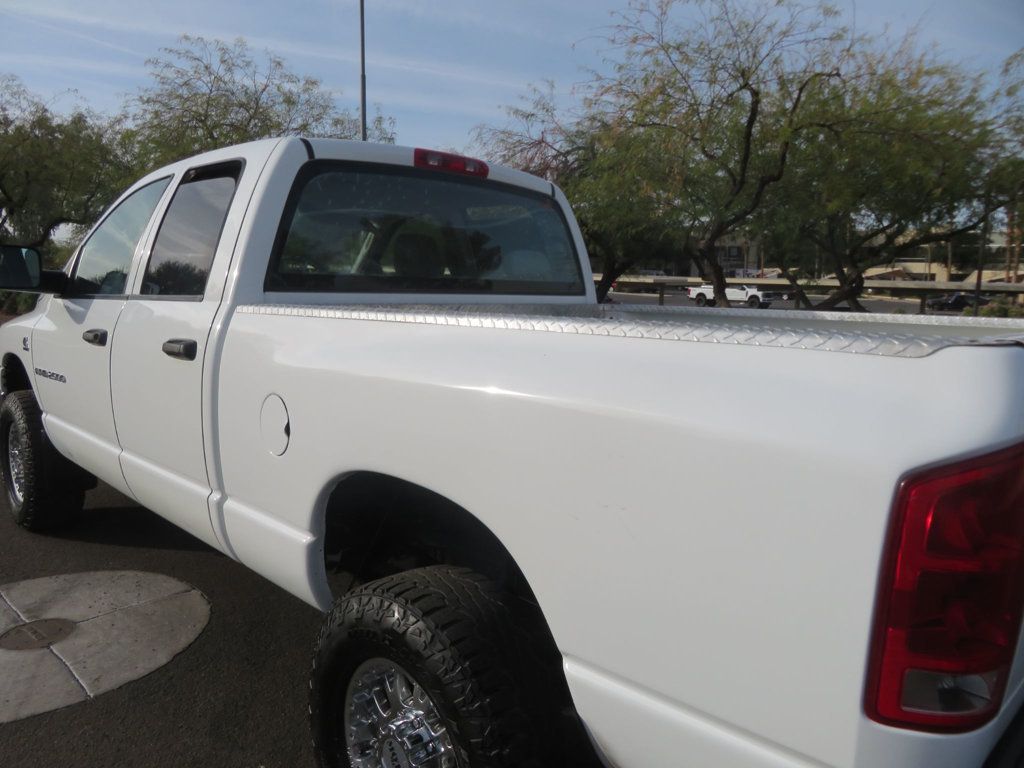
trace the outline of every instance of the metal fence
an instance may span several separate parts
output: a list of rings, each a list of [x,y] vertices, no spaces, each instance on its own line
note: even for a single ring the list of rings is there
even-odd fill
[[[927,310],[926,303],[928,296],[958,292],[973,293],[975,289],[974,283],[874,279],[864,281],[864,289],[875,294],[920,299],[920,313],[925,314]],[[666,291],[673,289],[681,290],[688,287],[704,285],[708,282],[695,277],[624,277],[615,281],[616,289],[633,288],[657,293],[659,304],[664,305]],[[726,283],[730,285],[743,285],[773,288],[788,293],[793,293],[793,285],[788,280],[777,278],[727,278]],[[986,282],[981,285],[982,293],[1016,296],[1024,294],[1024,283]],[[836,279],[821,279],[799,284],[804,293],[829,292],[840,286]],[[601,277],[595,274],[595,281]]]

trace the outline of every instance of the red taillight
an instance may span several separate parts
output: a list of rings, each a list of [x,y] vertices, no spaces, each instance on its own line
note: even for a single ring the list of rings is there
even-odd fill
[[[489,171],[487,164],[483,161],[454,154],[427,149],[417,148],[414,152],[414,165],[419,168],[424,168],[445,171],[482,178],[487,178]]]
[[[880,585],[866,697],[866,712],[872,719],[892,725],[932,731],[960,731],[978,727],[998,713],[1019,636],[1024,598],[1024,444],[981,457],[917,473],[907,478],[898,489]]]

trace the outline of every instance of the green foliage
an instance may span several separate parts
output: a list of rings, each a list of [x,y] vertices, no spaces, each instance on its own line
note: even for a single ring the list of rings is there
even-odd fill
[[[647,136],[613,124],[593,125],[583,145],[586,161],[578,164],[560,179],[566,193],[572,200],[589,248],[600,259],[603,278],[601,287],[603,293],[613,280],[634,265],[680,267],[669,254],[678,248],[681,235],[663,191],[667,185],[662,177],[668,167],[658,162],[656,148],[646,141]]]
[[[153,83],[128,101],[121,115],[112,119],[78,107],[69,114],[56,114],[38,97],[28,92],[14,76],[0,74],[0,242],[14,242],[38,247],[48,268],[61,268],[73,254],[80,237],[125,187],[153,168],[205,150],[256,139],[289,134],[351,138],[359,135],[359,119],[335,105],[335,97],[314,78],[295,75],[281,59],[268,53],[262,61],[254,57],[243,39],[232,43],[185,36],[178,47],[164,50],[165,57],[148,61]],[[377,113],[369,127],[372,140],[388,142],[394,141],[394,120]],[[7,311],[25,307],[30,298],[0,298]],[[59,243],[52,240],[56,232],[63,238]]]
[[[7,316],[15,316],[23,314],[32,310],[35,306],[38,299],[37,295],[33,294],[14,292],[0,292],[0,318]]]
[[[917,52],[912,37],[890,48],[860,44],[847,58],[843,80],[828,83],[808,104],[809,125],[794,148],[788,174],[759,213],[756,225],[772,242],[781,242],[779,261],[792,263],[796,244],[810,242],[842,284],[820,307],[827,308],[847,299],[856,302],[865,269],[915,252],[922,246],[966,237],[1007,201],[1011,185],[1007,183],[995,122],[987,110],[983,82],[960,68]],[[973,263],[977,260],[957,249],[956,261]]]
[[[665,190],[676,218],[688,233],[694,249],[715,282],[716,296],[724,300],[724,279],[715,254],[715,245],[725,238],[738,236],[765,202],[766,195],[785,177],[791,154],[811,121],[808,105],[839,76],[849,38],[830,7],[783,0],[769,5],[739,0],[635,0],[624,14],[610,41],[625,52],[614,76],[598,82],[594,103],[634,129],[648,134],[662,163],[669,165],[674,185]]]
[[[68,115],[55,114],[39,99],[26,91],[15,77],[1,76],[0,81],[0,241],[15,242],[38,247],[44,245],[59,226],[71,224],[84,225],[92,222],[126,182],[131,173],[129,164],[116,148],[117,125],[93,113],[78,108]]]
[[[242,38],[230,43],[183,35],[177,48],[163,49],[163,57],[148,60],[153,85],[140,91],[129,104],[132,126],[126,137],[139,159],[140,167],[151,168],[211,149],[252,140],[283,135],[297,135],[356,139],[360,133],[359,117],[337,107],[333,95],[315,78],[297,75],[288,69],[283,59],[268,52],[263,61],[257,61]],[[394,120],[377,114],[369,127],[372,141],[394,141]]]
[[[619,59],[613,76],[597,79],[586,92],[582,114],[571,118],[555,110],[551,92],[536,94],[532,105],[510,111],[511,127],[479,129],[478,137],[503,160],[558,180],[579,212],[590,247],[603,256],[616,233],[657,233],[657,240],[697,260],[721,294],[725,282],[715,254],[715,244],[743,239],[757,241],[768,260],[792,280],[835,273],[841,285],[821,306],[827,308],[845,301],[858,308],[865,269],[936,244],[951,243],[950,261],[970,270],[978,263],[978,237],[985,241],[997,211],[1024,198],[1024,49],[1009,59],[997,86],[921,48],[912,34],[898,41],[856,35],[845,29],[835,8],[790,0],[767,4],[741,0],[633,0],[609,39]]]
[[[677,272],[688,262],[680,254],[685,235],[678,226],[668,190],[676,185],[667,175],[673,172],[672,166],[663,162],[649,134],[595,112],[575,121],[562,123],[556,108],[552,84],[544,90],[535,89],[531,100],[525,106],[509,109],[510,126],[478,128],[476,135],[485,152],[502,162],[551,179],[560,185],[572,203],[592,259],[598,262],[602,277],[597,293],[602,300],[613,281],[634,265],[665,266]]]
[[[656,234],[655,242],[670,242],[687,260],[694,257],[716,282],[716,293],[724,297],[724,277],[716,256],[716,244],[727,238],[744,236],[753,216],[764,205],[767,193],[784,178],[790,155],[809,123],[807,104],[838,76],[847,40],[831,8],[782,0],[771,5],[725,0],[635,0],[621,17],[608,42],[622,54],[614,76],[598,79],[588,91],[582,116],[567,122],[556,113],[550,100],[537,100],[528,108],[509,111],[514,123],[510,128],[481,130],[477,135],[503,159],[558,179],[585,221],[592,210],[588,244],[602,249],[601,229]]]
[[[1004,299],[999,299],[979,308],[978,315],[982,317],[1009,318],[1024,318],[1024,306]],[[967,316],[974,316],[974,310],[972,307],[964,308],[963,314]]]
[[[163,294],[180,296],[201,295],[205,288],[208,272],[188,262],[175,260],[162,262],[152,273],[147,275],[147,280],[154,284],[159,285]]]

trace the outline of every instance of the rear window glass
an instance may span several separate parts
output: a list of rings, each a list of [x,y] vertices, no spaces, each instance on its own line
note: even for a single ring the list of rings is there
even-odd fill
[[[485,182],[432,171],[320,161],[308,164],[297,178],[276,243],[266,282],[267,291],[395,292],[578,295],[585,293],[578,260],[565,220],[556,202],[549,196],[493,182]]]
[[[229,163],[190,170],[176,191],[159,230],[145,274],[142,289],[142,294],[172,296],[202,296],[226,217],[231,203],[242,166],[241,162]]]

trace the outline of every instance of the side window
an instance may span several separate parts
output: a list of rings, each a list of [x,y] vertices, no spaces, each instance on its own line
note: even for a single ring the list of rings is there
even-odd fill
[[[202,295],[242,167],[241,161],[190,170],[177,189],[160,226],[143,280],[141,294],[190,297]]]
[[[141,188],[122,201],[102,222],[82,247],[73,280],[72,293],[80,295],[116,295],[125,293],[125,284],[136,247],[170,179],[168,177],[153,182]]]

